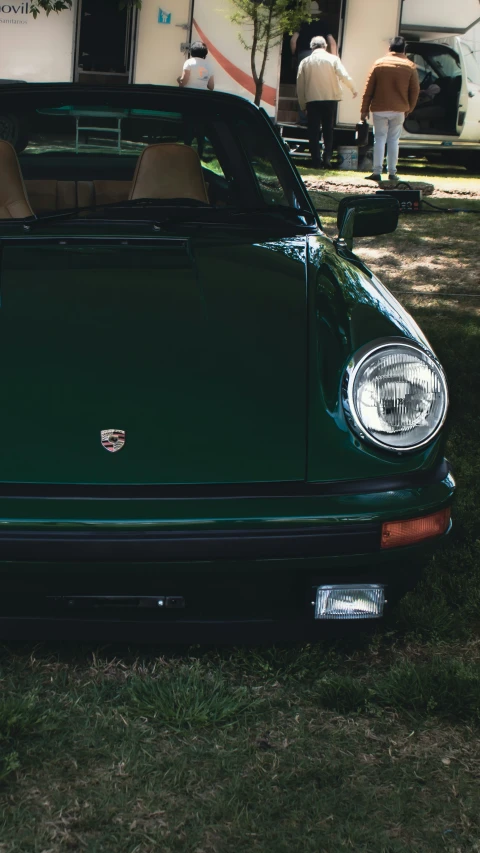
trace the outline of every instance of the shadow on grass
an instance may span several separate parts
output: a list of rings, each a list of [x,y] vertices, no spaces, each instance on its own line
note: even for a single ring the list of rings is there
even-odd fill
[[[426,568],[423,581],[417,589],[405,597],[396,610],[397,625],[403,630],[418,632],[423,638],[438,639],[464,639],[480,634],[480,546],[478,517],[480,502],[480,448],[479,435],[480,413],[480,397],[474,376],[478,377],[480,346],[480,319],[466,310],[450,307],[416,308],[410,310],[427,335],[447,373],[451,402],[447,431],[448,436],[446,454],[452,464],[457,486],[457,494],[453,510],[453,531]]]
[[[331,674],[320,680],[314,688],[309,690],[310,698],[316,698],[322,707],[344,714],[354,712],[367,713],[375,709],[391,710],[415,720],[435,717],[452,722],[480,722],[480,668],[476,665],[469,665],[453,659],[435,659],[419,664],[408,661],[392,666],[389,670],[380,674],[372,673],[365,678]]]
[[[0,699],[0,783],[20,767],[19,751],[24,743],[32,738],[46,725],[48,717],[45,706],[40,703],[36,691],[15,696],[10,695]]]

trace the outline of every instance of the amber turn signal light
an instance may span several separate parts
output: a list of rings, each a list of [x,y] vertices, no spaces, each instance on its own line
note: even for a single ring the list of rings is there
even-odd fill
[[[413,519],[403,521],[387,522],[382,525],[381,542],[381,547],[386,548],[399,547],[414,544],[425,539],[441,535],[447,530],[449,525],[451,512],[450,507],[429,515]]]

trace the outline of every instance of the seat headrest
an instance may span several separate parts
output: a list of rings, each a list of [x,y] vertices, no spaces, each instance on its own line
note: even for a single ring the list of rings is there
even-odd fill
[[[176,198],[191,198],[208,204],[209,201],[203,177],[201,162],[195,150],[189,146],[175,143],[160,143],[145,147],[137,163],[129,198],[157,198],[161,199]]]
[[[11,144],[0,139],[0,219],[26,218],[34,215],[29,203],[18,161],[15,151]]]

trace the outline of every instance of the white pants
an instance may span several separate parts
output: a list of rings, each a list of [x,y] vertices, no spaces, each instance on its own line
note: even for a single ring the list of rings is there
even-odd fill
[[[398,160],[399,142],[405,116],[404,112],[386,111],[380,112],[373,112],[374,138],[373,173],[378,174],[382,173],[385,150],[385,144],[387,147],[387,162],[389,174],[395,174]]]

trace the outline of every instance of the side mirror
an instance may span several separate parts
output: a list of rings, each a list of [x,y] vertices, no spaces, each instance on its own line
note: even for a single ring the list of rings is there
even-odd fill
[[[343,198],[339,203],[337,215],[337,225],[339,232],[337,241],[342,240],[351,251],[354,237],[374,236],[394,232],[398,224],[399,206],[397,199],[375,195],[358,195]]]

